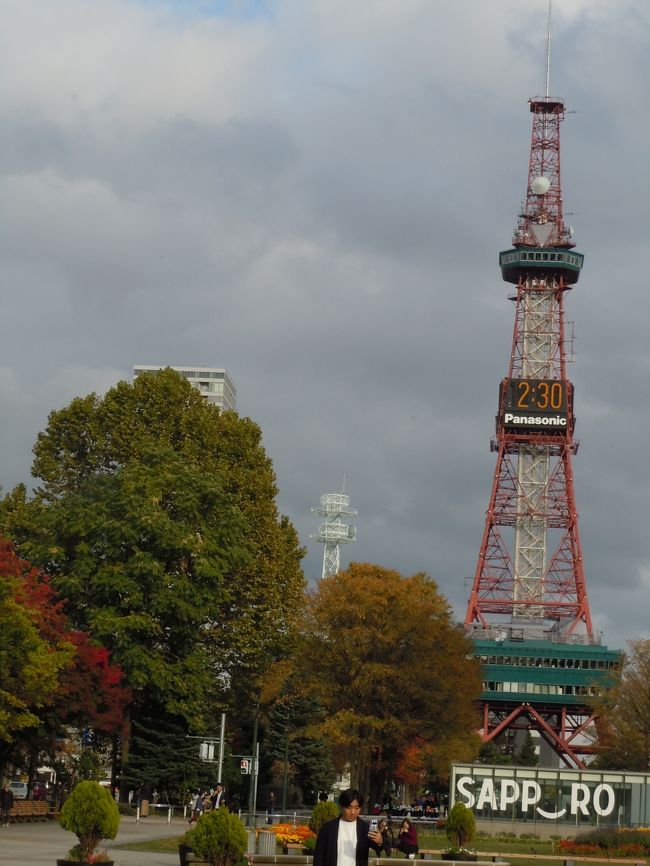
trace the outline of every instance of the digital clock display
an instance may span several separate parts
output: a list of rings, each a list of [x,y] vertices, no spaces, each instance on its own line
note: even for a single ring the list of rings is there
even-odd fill
[[[501,387],[501,398],[500,402],[502,423],[505,428],[566,431],[568,424],[568,396],[571,386],[569,382],[560,380],[518,378],[503,380]]]

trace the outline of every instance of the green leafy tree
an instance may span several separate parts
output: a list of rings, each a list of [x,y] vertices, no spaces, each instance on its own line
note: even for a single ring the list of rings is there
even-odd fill
[[[199,740],[188,737],[185,719],[167,714],[162,706],[151,704],[145,707],[133,723],[129,761],[120,779],[120,784],[133,791],[147,781],[171,802],[181,802],[185,791],[194,789],[199,783],[202,771],[199,755]]]
[[[194,723],[199,723],[216,673],[205,663],[206,629],[217,618],[228,595],[226,570],[244,557],[245,522],[216,479],[168,449],[157,448],[110,474],[94,474],[83,480],[77,490],[40,509],[39,537],[30,544],[32,555],[45,566],[62,596],[68,600],[68,611],[78,627],[89,632],[112,652],[113,658],[122,666],[137,697],[154,694],[171,713],[181,712]]]
[[[285,691],[271,709],[264,739],[264,754],[279,771],[274,781],[281,786],[287,766],[295,768],[296,772],[292,774],[292,782],[300,788],[301,802],[315,802],[319,790],[329,790],[336,777],[336,772],[329,747],[321,737],[310,736],[305,732],[311,724],[322,716],[322,710],[313,699],[296,692]]]
[[[533,738],[529,730],[515,762],[523,766],[537,766],[539,761],[538,755],[536,749]]]
[[[609,769],[624,769],[645,772],[650,771],[650,639],[638,639],[630,642],[621,667],[610,690],[606,693],[595,708],[599,718],[597,725],[601,750],[596,762],[599,767]]]
[[[0,509],[0,521],[24,555],[51,573],[77,627],[89,630],[122,666],[134,691],[134,718],[147,702],[153,699],[198,731],[217,707],[227,704],[226,692],[251,696],[251,681],[281,652],[300,608],[303,586],[300,560],[303,554],[291,523],[277,514],[275,476],[262,446],[260,429],[253,422],[210,405],[178,373],[168,370],[139,376],[133,384],[120,382],[103,397],[91,394],[50,415],[47,429],[38,435],[32,474],[42,482],[31,499],[20,486],[6,497]],[[128,725],[123,742],[128,747]]]
[[[247,522],[246,537],[253,554],[231,570],[228,601],[222,608],[218,629],[219,651],[225,665],[241,674],[259,670],[259,661],[283,646],[285,628],[298,615],[304,583],[300,565],[303,552],[292,524],[276,512],[277,485],[272,465],[261,444],[261,430],[255,422],[209,404],[182,376],[169,369],[140,375],[133,383],[120,382],[102,398],[92,394],[72,401],[68,408],[50,414],[47,430],[39,434],[34,450],[33,475],[43,481],[39,493],[45,502],[75,490],[89,475],[111,473],[133,461],[138,461],[154,447],[167,447],[206,474],[218,479],[225,494],[231,495]]]
[[[504,752],[492,739],[481,746],[477,760],[478,763],[497,765],[509,765],[513,764],[513,760],[512,755]]]
[[[416,745],[421,774],[446,771],[451,761],[472,759],[479,749],[475,703],[480,692],[479,668],[466,637],[457,629],[449,606],[432,579],[423,573],[408,577],[376,565],[353,563],[348,570],[321,581],[309,599],[297,669],[301,670],[306,689],[323,707],[323,719],[310,726],[309,734],[325,738],[341,765],[349,764],[352,784],[370,796],[369,802],[380,802],[388,783]]]

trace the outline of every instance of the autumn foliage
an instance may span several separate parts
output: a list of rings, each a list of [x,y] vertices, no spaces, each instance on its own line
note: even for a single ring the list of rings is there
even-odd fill
[[[408,577],[376,565],[352,563],[347,571],[322,580],[309,598],[299,663],[304,688],[314,694],[324,709],[323,718],[312,730],[332,746],[341,764],[349,762],[353,784],[375,801],[380,801],[389,779],[418,783],[429,775],[447,772],[451,761],[471,759],[479,749],[475,703],[480,690],[479,669],[464,634],[457,628],[447,601],[429,576],[422,573]]]
[[[74,723],[90,725],[96,730],[111,733],[119,729],[125,706],[130,699],[130,690],[124,687],[122,669],[110,663],[108,650],[93,644],[88,634],[70,628],[62,602],[51,585],[49,578],[16,555],[10,542],[0,538],[0,582],[5,596],[0,602],[6,611],[13,609],[15,617],[20,614],[33,630],[30,634],[25,633],[23,645],[13,647],[14,658],[22,660],[26,674],[30,656],[37,646],[49,663],[34,682],[32,691],[24,696],[25,706],[32,718],[29,725],[17,724],[12,732],[8,718],[5,739],[11,740],[18,729],[35,727],[46,716],[60,726]]]

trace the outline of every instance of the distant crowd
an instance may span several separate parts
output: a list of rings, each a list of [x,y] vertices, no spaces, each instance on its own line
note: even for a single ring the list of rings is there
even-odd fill
[[[407,816],[414,819],[433,820],[446,817],[448,808],[448,797],[444,794],[438,795],[431,795],[425,798],[416,798],[409,805],[401,801],[390,801],[382,805],[375,803],[370,812],[374,815],[385,814],[389,816]]]

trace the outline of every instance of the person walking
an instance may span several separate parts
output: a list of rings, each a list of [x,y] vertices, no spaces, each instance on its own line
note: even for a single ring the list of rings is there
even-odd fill
[[[149,805],[151,800],[152,792],[151,786],[147,781],[141,786],[140,793],[140,818],[148,817],[149,813]]]
[[[4,827],[9,827],[9,815],[14,803],[14,796],[8,783],[5,783],[3,787],[0,791],[0,824]]]
[[[381,833],[377,830],[371,830],[369,824],[359,816],[364,802],[363,796],[357,789],[348,789],[341,792],[338,800],[341,811],[340,816],[323,824],[318,833],[313,858],[313,866],[367,866],[370,847],[379,855],[383,841]]]
[[[197,790],[193,801],[191,814],[188,822],[190,825],[200,817],[204,811],[204,800],[205,794],[201,790]]]
[[[266,823],[269,825],[273,824],[273,817],[275,806],[275,793],[271,790],[268,795],[267,800],[266,819]]]
[[[218,782],[211,795],[211,805],[212,809],[217,809],[226,806],[226,798],[224,788],[222,784]]]

